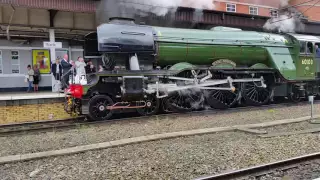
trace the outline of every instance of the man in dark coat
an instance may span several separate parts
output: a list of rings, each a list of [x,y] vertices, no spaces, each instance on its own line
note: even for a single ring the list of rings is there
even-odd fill
[[[52,64],[51,71],[52,72],[55,79],[56,80],[61,81],[62,71],[62,65],[60,64],[60,60],[58,59],[56,59],[56,63],[54,64]]]
[[[71,73],[72,62],[69,61],[68,56],[69,55],[65,54],[63,60],[62,58],[61,64],[63,71],[63,75],[62,79],[63,89],[68,87],[69,85],[69,77]]]

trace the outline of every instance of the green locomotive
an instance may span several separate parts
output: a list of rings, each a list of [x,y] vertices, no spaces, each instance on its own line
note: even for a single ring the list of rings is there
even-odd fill
[[[319,94],[319,63],[315,55],[315,45],[320,44],[320,39],[313,36],[290,34],[276,34],[248,31],[244,31],[235,28],[217,27],[207,30],[183,29],[147,26],[135,24],[133,20],[122,18],[112,18],[109,23],[98,26],[96,36],[97,52],[101,53],[105,70],[88,76],[88,84],[71,84],[69,92],[67,96],[69,105],[67,111],[87,115],[94,120],[102,120],[110,118],[112,113],[120,109],[135,109],[142,115],[149,115],[157,113],[161,109],[169,111],[190,111],[208,106],[213,108],[224,109],[235,105],[239,102],[256,106],[268,103],[275,97],[290,97],[293,101],[298,101],[306,96]]]

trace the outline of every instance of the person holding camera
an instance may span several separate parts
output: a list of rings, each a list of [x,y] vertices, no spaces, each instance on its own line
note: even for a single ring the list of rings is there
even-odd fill
[[[96,71],[96,69],[93,64],[92,61],[88,61],[86,68],[86,74],[95,73]]]

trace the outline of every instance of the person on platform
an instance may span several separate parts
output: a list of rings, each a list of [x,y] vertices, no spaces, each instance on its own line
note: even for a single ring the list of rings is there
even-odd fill
[[[86,65],[83,58],[82,57],[78,57],[78,59],[75,63],[77,75],[85,75],[86,73],[86,69],[85,71]]]
[[[320,49],[318,45],[315,45],[316,56],[314,57],[319,58],[320,58]]]
[[[73,64],[72,60],[71,63],[68,58],[68,56],[69,55],[65,54],[61,62],[61,65],[63,69],[63,78],[62,76],[63,85],[62,89],[64,89],[68,87],[69,85],[69,77],[71,73],[71,68],[73,67],[72,63]]]
[[[38,87],[40,79],[40,69],[39,71],[38,66],[36,63],[33,68],[34,72],[34,77],[33,75],[34,79],[33,83],[34,87],[34,91],[37,92],[38,92]]]
[[[51,70],[55,79],[56,80],[60,81],[61,80],[62,72],[62,65],[60,64],[60,60],[58,59],[57,58],[54,64],[52,64]]]
[[[27,92],[30,92],[32,88],[32,84],[34,79],[33,76],[34,76],[34,72],[32,68],[31,69],[31,65],[28,65],[27,67],[28,71],[26,76],[28,84],[28,88]]]
[[[99,71],[97,72],[103,72],[103,70],[104,70],[102,65],[99,65]]]
[[[93,64],[92,61],[88,61],[86,68],[86,74],[95,73],[96,71],[96,69]]]
[[[75,62],[76,74],[75,79],[75,83],[86,84],[87,82],[86,75],[86,71],[85,69],[86,65],[83,58],[82,57],[78,57],[77,61]]]

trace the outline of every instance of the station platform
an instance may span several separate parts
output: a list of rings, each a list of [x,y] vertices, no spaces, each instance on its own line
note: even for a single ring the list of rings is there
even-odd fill
[[[0,93],[0,125],[17,123],[28,122],[40,121],[47,120],[60,120],[70,118],[70,115],[64,111],[64,104],[65,96],[63,93],[43,92],[38,92],[24,93],[19,92],[15,93]]]

